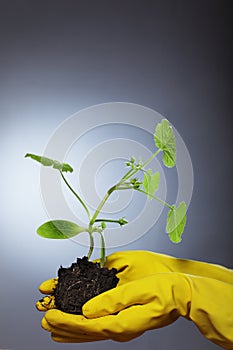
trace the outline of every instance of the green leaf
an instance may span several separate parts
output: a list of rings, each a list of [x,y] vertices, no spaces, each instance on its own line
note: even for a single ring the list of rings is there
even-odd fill
[[[49,221],[41,225],[37,230],[38,235],[45,238],[56,239],[66,239],[75,236],[80,233],[85,231],[86,229],[77,225],[75,223],[63,220],[52,220],[54,221]]]
[[[157,125],[156,130],[154,136],[155,143],[157,147],[163,151],[163,162],[165,166],[169,167],[169,168],[174,166],[176,161],[176,146],[175,137],[171,126],[167,120],[165,119],[164,119]]]
[[[186,222],[186,206],[185,202],[181,202],[177,208],[173,204],[172,209],[169,210],[167,218],[166,231],[168,234],[171,241],[175,243],[179,243],[181,241],[181,237],[183,233]]]
[[[65,163],[60,163],[59,161],[50,159],[50,158],[45,157],[33,154],[28,153],[24,156],[27,157],[29,157],[34,160],[35,160],[45,166],[51,166],[55,169],[59,170],[63,172],[73,172],[73,169],[69,164]]]
[[[144,175],[143,182],[143,186],[150,200],[152,197],[157,190],[159,185],[160,177],[160,173],[158,172],[154,172],[156,173],[152,174],[152,170],[148,170]]]

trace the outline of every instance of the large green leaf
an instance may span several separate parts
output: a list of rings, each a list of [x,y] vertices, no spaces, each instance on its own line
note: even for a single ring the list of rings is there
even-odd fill
[[[155,143],[157,147],[163,151],[163,161],[164,165],[170,168],[171,167],[175,166],[176,158],[176,146],[175,137],[171,126],[167,120],[164,119],[157,125],[156,130],[154,136]]]
[[[60,163],[59,161],[53,160],[49,158],[46,157],[33,154],[28,153],[24,156],[27,157],[29,157],[34,160],[35,160],[45,166],[51,166],[55,169],[59,170],[63,172],[73,172],[73,169],[69,164],[65,163]]]
[[[186,206],[185,202],[181,202],[179,206],[176,208],[173,204],[172,209],[169,210],[167,218],[166,231],[168,234],[171,241],[175,243],[179,243],[181,241],[181,237],[183,233],[186,222]]]
[[[80,233],[85,231],[85,228],[81,227],[76,224],[75,223],[63,220],[52,220],[54,221],[49,221],[41,225],[37,230],[38,235],[39,235],[45,238],[56,239],[66,239],[75,236]]]
[[[159,185],[160,177],[160,173],[158,172],[154,172],[156,173],[152,174],[152,170],[148,170],[144,175],[143,182],[143,186],[150,200],[152,197],[157,190]]]

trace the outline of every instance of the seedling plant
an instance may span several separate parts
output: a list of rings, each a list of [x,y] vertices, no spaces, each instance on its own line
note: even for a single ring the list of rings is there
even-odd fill
[[[68,239],[86,231],[90,239],[89,249],[87,254],[88,260],[90,259],[94,248],[94,232],[99,233],[101,245],[100,252],[100,266],[103,267],[105,262],[105,248],[104,231],[109,223],[119,224],[121,226],[125,225],[129,222],[123,216],[117,220],[99,217],[102,209],[113,192],[118,191],[132,190],[137,191],[147,196],[149,200],[155,199],[168,208],[166,224],[166,231],[171,241],[175,243],[180,243],[186,222],[186,205],[183,200],[178,206],[172,205],[164,201],[155,195],[158,189],[160,180],[160,172],[153,173],[147,166],[161,153],[164,166],[171,168],[175,166],[176,162],[176,142],[172,127],[166,119],[157,124],[154,135],[154,139],[156,150],[146,161],[137,160],[132,156],[126,163],[128,170],[116,184],[110,187],[94,212],[92,214],[85,202],[77,192],[71,186],[64,174],[68,172],[72,173],[73,169],[69,164],[60,162],[46,157],[28,153],[24,156],[31,158],[45,166],[49,166],[59,171],[61,177],[65,184],[73,194],[85,210],[88,220],[87,226],[82,227],[73,222],[62,220],[54,220],[46,222],[37,229],[37,233],[44,238],[55,239]],[[137,176],[141,171],[143,175],[141,182]]]

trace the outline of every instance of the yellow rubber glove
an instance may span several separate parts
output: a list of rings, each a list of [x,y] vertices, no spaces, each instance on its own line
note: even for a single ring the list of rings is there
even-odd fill
[[[231,270],[216,264],[209,264],[209,263],[177,258],[162,254],[160,254],[148,251],[126,251],[124,252],[116,252],[107,257],[105,266],[110,269],[114,267],[118,270],[117,276],[120,278],[119,285],[156,273],[169,272],[177,272],[212,278],[228,283],[233,284],[233,271]]]
[[[125,252],[115,253],[109,256],[106,265],[110,268],[116,266],[120,280],[119,286],[94,298],[86,303],[83,308],[83,316],[67,314],[55,309],[48,311],[42,321],[42,326],[51,333],[54,340],[62,342],[82,342],[109,339],[120,341],[127,341],[138,336],[147,330],[162,327],[175,321],[179,316],[183,316],[193,321],[206,338],[227,349],[233,349],[233,272],[221,266],[169,257],[164,255],[140,251]],[[45,293],[51,292],[57,280],[50,280],[41,285],[40,290]],[[43,309],[38,303],[39,309]]]

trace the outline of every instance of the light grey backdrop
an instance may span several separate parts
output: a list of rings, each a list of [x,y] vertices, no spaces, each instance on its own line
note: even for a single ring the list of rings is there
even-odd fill
[[[47,217],[40,195],[39,167],[23,157],[26,152],[41,153],[56,128],[68,117],[79,110],[96,104],[114,101],[123,101],[143,105],[155,110],[171,121],[179,132],[188,147],[193,164],[195,180],[192,202],[189,208],[187,230],[181,245],[172,245],[163,234],[156,238],[163,225],[162,217],[158,224],[139,240],[119,249],[149,249],[181,257],[204,260],[233,267],[232,246],[232,161],[231,126],[232,100],[230,95],[232,86],[230,1],[93,1],[52,1],[0,0],[0,66],[1,186],[0,321],[0,348],[20,350],[59,349],[146,349],[217,349],[218,347],[206,340],[193,324],[182,319],[163,329],[148,332],[139,338],[124,344],[109,341],[94,344],[70,345],[58,344],[51,341],[48,334],[40,328],[41,315],[34,307],[35,301],[41,296],[37,290],[38,284],[45,279],[54,276],[60,264],[67,265],[84,252],[83,248],[71,241],[63,242],[46,241],[36,235],[35,230]],[[142,135],[142,142],[147,142],[147,137]]]

